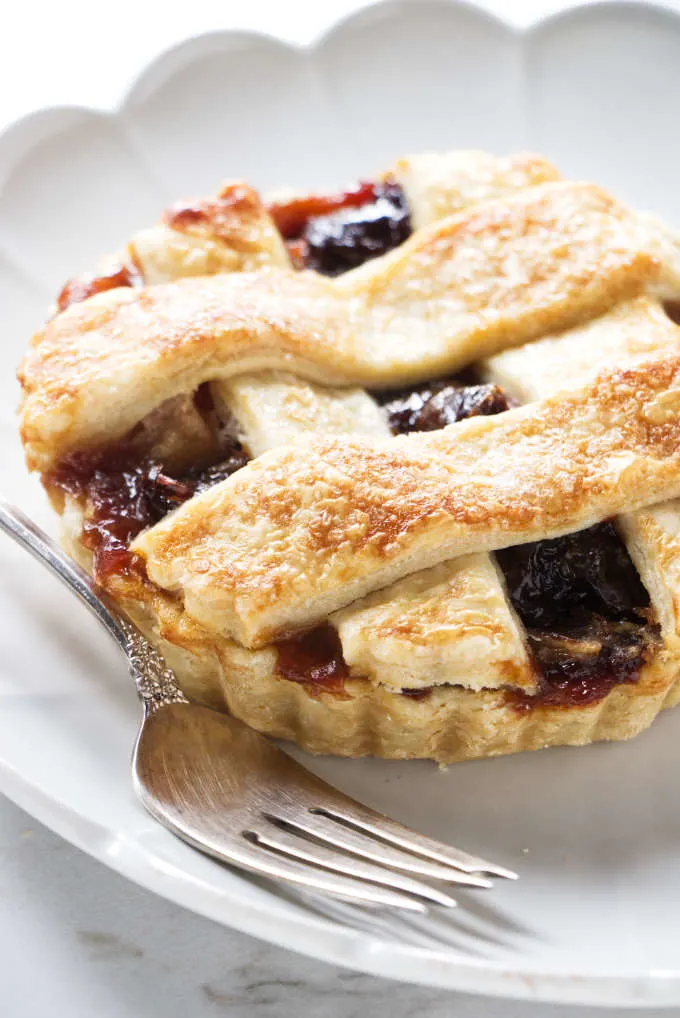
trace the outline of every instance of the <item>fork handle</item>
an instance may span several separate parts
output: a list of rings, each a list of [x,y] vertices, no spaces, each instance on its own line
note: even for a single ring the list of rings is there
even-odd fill
[[[69,557],[49,536],[20,510],[0,495],[0,528],[58,577],[66,587],[84,603],[114,639],[126,657],[138,694],[148,714],[164,704],[187,702],[180,690],[173,672],[167,666],[165,662],[135,626],[120,617],[105,592],[101,590],[82,568]]]
[[[66,585],[89,609],[126,652],[127,640],[119,619],[111,612],[104,602],[105,595],[101,592],[97,593],[94,582],[81,567],[65,554],[59,546],[39,527],[20,510],[0,495],[0,528],[42,563]]]

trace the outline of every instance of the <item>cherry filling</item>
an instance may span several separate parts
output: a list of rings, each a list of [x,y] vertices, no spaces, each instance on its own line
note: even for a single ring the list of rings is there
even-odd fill
[[[635,681],[659,641],[659,626],[652,624],[649,597],[624,546],[611,523],[607,521],[572,535],[502,550],[495,554],[505,576],[512,604],[526,627],[532,656],[539,675],[539,693],[530,695],[516,690],[508,694],[517,708],[526,709],[536,705],[584,705],[604,698],[615,685]],[[515,405],[497,385],[464,385],[446,379],[395,394],[379,397],[394,434],[435,430],[470,416],[497,414]]]
[[[505,393],[500,386],[489,384],[462,385],[454,380],[440,380],[425,383],[418,387],[392,392],[372,394],[382,406],[393,434],[405,434],[415,431],[434,431],[472,416],[490,416],[505,411],[515,404]]]
[[[328,623],[307,632],[285,640],[280,640],[274,644],[277,654],[277,670],[279,675],[286,679],[316,687],[327,691],[342,692],[344,681],[348,676],[348,669],[343,657],[340,639],[335,629]]]
[[[604,522],[579,532],[555,539],[505,549],[495,554],[505,576],[512,604],[526,627],[532,655],[540,673],[539,693],[533,696],[518,691],[512,694],[517,706],[527,708],[537,701],[551,705],[583,705],[601,700],[615,685],[637,681],[641,669],[659,642],[659,627],[651,622],[649,597],[625,548],[611,522]]]
[[[73,304],[79,303],[97,294],[116,288],[141,286],[143,282],[141,275],[135,266],[130,264],[122,264],[112,268],[109,272],[99,276],[91,275],[84,275],[68,281],[62,289],[57,298],[57,306],[60,312]]]
[[[400,245],[412,232],[408,204],[403,190],[395,179],[387,177],[381,181],[359,183],[355,188],[333,195],[313,195],[269,204],[268,210],[283,237],[294,266],[299,269],[308,268],[328,276],[337,276]],[[133,263],[121,263],[102,275],[84,275],[67,281],[56,300],[59,311],[105,291],[120,287],[143,286],[143,277]],[[229,201],[221,195],[215,202],[175,207],[164,218],[173,229],[182,229],[206,222],[213,225],[224,208],[232,207],[238,202],[251,201],[250,193],[241,188]]]
[[[144,571],[140,561],[129,551],[129,545],[141,531],[155,524],[174,508],[229,476],[248,462],[248,455],[235,438],[222,442],[219,461],[201,469],[192,469],[177,477],[168,473],[159,462],[149,459],[140,459],[140,451],[123,444],[91,454],[77,454],[64,461],[48,479],[48,486],[55,486],[75,497],[85,499],[86,515],[83,530],[83,542],[93,553],[94,574],[101,582],[115,573],[143,575]]]
[[[359,182],[356,187],[334,195],[320,195],[314,194],[290,199],[286,201],[269,203],[268,210],[279,231],[287,242],[301,237],[308,222],[312,219],[346,209],[363,207],[376,201],[376,184],[372,182]]]
[[[356,189],[333,196],[312,196],[283,203],[274,203],[269,206],[269,211],[283,236],[294,264],[299,268],[308,268],[328,276],[337,276],[400,245],[411,233],[410,213],[403,190],[394,179],[387,178],[380,182],[358,185]]]

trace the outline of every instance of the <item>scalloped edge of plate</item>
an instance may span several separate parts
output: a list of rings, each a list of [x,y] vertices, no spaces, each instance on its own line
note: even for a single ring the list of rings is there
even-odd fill
[[[78,848],[139,885],[205,917],[274,944],[325,961],[391,979],[485,995],[542,1002],[630,1007],[674,1006],[680,1004],[680,969],[632,971],[624,977],[615,972],[590,974],[534,967],[520,968],[462,955],[450,948],[439,951],[386,940],[325,919],[288,914],[272,925],[272,910],[230,890],[220,893],[213,885],[179,869],[146,846],[124,839],[45,793],[3,759],[0,750],[0,791],[26,812]],[[145,90],[151,95],[168,76],[168,66],[186,63],[186,53],[218,48],[235,39],[274,46],[295,52],[318,50],[342,31],[356,28],[367,15],[414,6],[412,1],[388,0],[377,4],[366,3],[333,22],[309,41],[298,42],[271,33],[237,30],[212,31],[183,40],[160,52],[120,90],[118,101],[108,107],[80,104],[47,107],[27,113],[0,132],[0,187],[4,170],[46,135],[58,130],[80,111],[114,118],[135,102]],[[670,16],[680,25],[680,11],[669,4],[603,0],[598,3],[561,3],[546,15],[533,16],[525,23],[508,13],[504,18],[481,4],[459,0],[430,0],[444,7],[457,7],[480,15],[512,34],[524,37],[587,8],[623,7]]]

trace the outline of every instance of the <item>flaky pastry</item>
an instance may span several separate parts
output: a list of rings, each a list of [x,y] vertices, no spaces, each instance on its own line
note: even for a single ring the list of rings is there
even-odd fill
[[[176,205],[90,275],[71,280],[59,296],[54,317],[35,335],[22,369],[21,429],[29,466],[39,471],[62,521],[65,544],[163,651],[189,695],[232,712],[259,729],[321,752],[447,761],[634,735],[680,698],[680,339],[674,300],[680,301],[680,247],[671,230],[652,216],[634,211],[593,184],[561,181],[555,168],[540,157],[463,152],[409,156],[375,178],[339,194],[260,196],[243,182],[226,184],[215,198]]]

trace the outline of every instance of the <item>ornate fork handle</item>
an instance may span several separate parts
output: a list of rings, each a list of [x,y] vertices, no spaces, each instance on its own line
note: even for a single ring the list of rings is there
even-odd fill
[[[79,565],[67,556],[52,539],[17,508],[0,496],[0,528],[45,565],[85,604],[114,639],[126,656],[137,691],[147,715],[167,704],[188,702],[178,685],[175,675],[160,655],[133,624],[121,618],[112,602]]]
[[[145,711],[132,757],[133,786],[147,811],[182,840],[219,860],[265,876],[365,904],[391,906],[422,912],[432,903],[450,908],[456,900],[426,880],[439,880],[474,887],[491,887],[487,874],[513,878],[513,872],[417,834],[340,793],[294,761],[263,736],[232,717],[187,700],[163,658],[131,623],[121,618],[114,605],[87,574],[36,525],[0,496],[0,528],[49,568],[90,609],[123,650]]]
[[[147,713],[151,713],[163,706],[175,703],[184,703],[188,702],[178,685],[174,672],[169,668],[161,655],[146,639],[134,625],[119,617],[117,621],[126,638],[125,652],[128,658],[131,673],[139,696]]]

